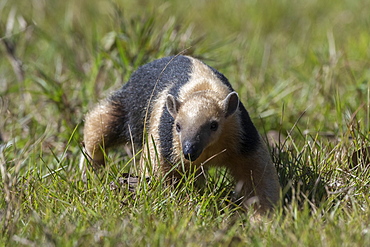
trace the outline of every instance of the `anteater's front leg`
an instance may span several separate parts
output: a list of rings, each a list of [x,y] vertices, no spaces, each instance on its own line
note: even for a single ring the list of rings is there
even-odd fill
[[[258,213],[263,213],[272,210],[278,202],[280,195],[280,188],[275,168],[266,147],[262,144],[258,144],[260,145],[255,153],[248,155],[248,157],[238,157],[234,162],[230,163],[229,168],[236,182],[236,186],[235,190],[236,194],[241,200],[245,208],[252,208],[256,209]]]

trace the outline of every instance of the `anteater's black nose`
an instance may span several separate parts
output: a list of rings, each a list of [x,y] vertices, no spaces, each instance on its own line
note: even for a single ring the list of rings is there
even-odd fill
[[[185,158],[186,159],[190,161],[194,161],[200,156],[201,152],[200,148],[197,146],[200,146],[196,143],[191,142],[189,141],[185,141],[182,146],[183,148],[183,154]]]

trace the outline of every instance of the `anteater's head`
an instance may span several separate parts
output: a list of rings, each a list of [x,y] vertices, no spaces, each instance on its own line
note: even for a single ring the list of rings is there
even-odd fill
[[[224,98],[216,95],[211,91],[200,91],[190,95],[189,97],[181,101],[177,99],[172,95],[168,95],[166,105],[169,112],[174,119],[174,128],[181,144],[183,155],[188,160],[194,161],[198,159],[206,148],[219,141],[226,121],[228,119],[235,113],[238,108],[239,102],[238,96],[236,92],[231,92]]]

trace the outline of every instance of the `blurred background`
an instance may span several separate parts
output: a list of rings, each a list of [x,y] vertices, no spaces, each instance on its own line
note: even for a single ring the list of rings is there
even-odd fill
[[[290,130],[296,122],[300,130],[311,132],[329,132],[335,135],[343,135],[352,121],[359,122],[360,128],[369,130],[369,90],[370,67],[369,28],[370,18],[367,11],[369,4],[365,1],[273,1],[269,0],[253,1],[232,0],[214,1],[199,0],[195,1],[100,1],[94,0],[84,1],[0,0],[0,90],[1,102],[0,131],[3,139],[7,141],[15,137],[28,139],[34,132],[47,132],[47,137],[55,135],[66,138],[81,121],[85,112],[100,99],[105,97],[110,91],[119,88],[137,67],[154,59],[181,52],[200,58],[226,75],[238,92],[257,125],[268,130]]]

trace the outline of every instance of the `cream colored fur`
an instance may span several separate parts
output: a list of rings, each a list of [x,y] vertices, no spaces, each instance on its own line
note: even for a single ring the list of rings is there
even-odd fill
[[[91,111],[87,114],[85,118],[84,135],[84,144],[86,152],[88,157],[92,162],[93,165],[99,166],[105,164],[104,159],[104,153],[106,138],[109,133],[109,124],[112,120],[112,109],[107,101],[102,101]]]

